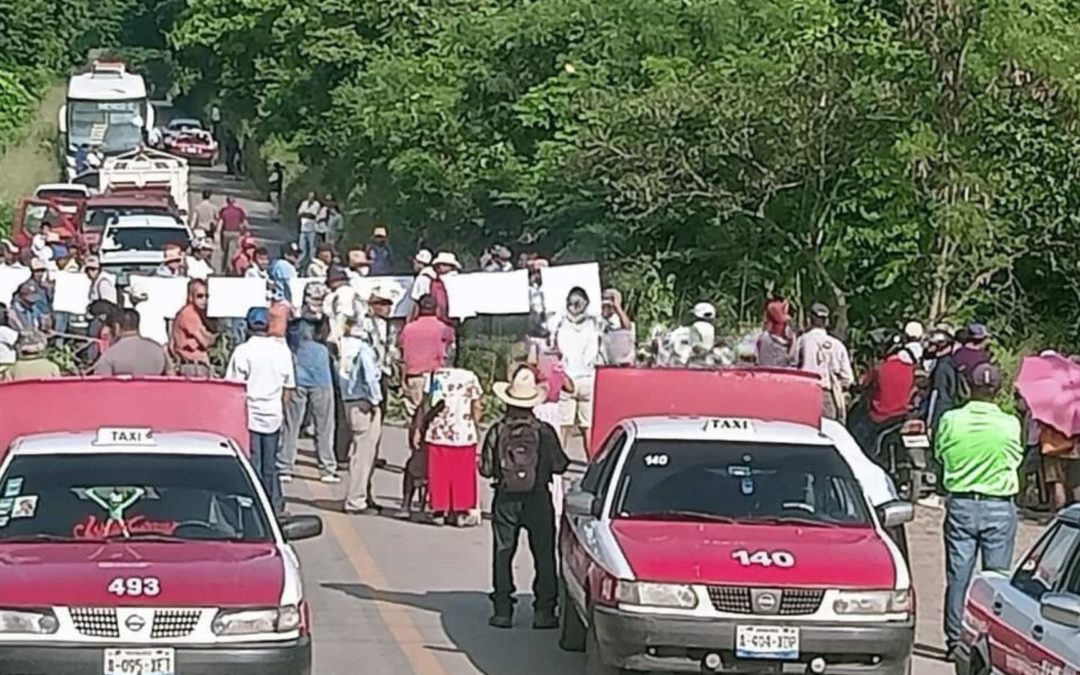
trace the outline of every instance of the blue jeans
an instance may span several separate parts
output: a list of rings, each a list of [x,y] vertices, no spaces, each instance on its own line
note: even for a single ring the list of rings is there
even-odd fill
[[[250,439],[252,464],[270,500],[276,514],[280,515],[284,510],[284,498],[279,479],[277,465],[277,456],[280,438],[280,431],[272,433],[261,433],[249,430]]]
[[[981,554],[982,570],[1007,570],[1011,568],[1017,527],[1017,512],[1013,502],[950,497],[947,502],[946,515],[943,532],[946,552],[946,590],[944,628],[947,646],[951,648],[960,641],[963,610],[967,590],[974,572],[977,554]]]
[[[319,241],[318,234],[313,231],[301,231],[299,237],[299,246],[301,253],[300,269],[305,269],[310,263],[315,256]]]

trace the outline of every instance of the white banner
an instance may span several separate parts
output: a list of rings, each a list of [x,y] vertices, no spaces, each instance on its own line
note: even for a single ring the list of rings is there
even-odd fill
[[[550,267],[541,269],[542,292],[545,310],[548,320],[548,327],[553,330],[565,314],[567,297],[571,289],[578,287],[582,288],[588,296],[589,302],[587,314],[599,316],[601,312],[602,296],[598,262]]]
[[[454,318],[467,318],[479,315],[504,315],[527,314],[530,308],[529,295],[529,277],[527,269],[507,272],[482,272],[451,275],[442,278],[447,290],[450,316]]]
[[[212,318],[244,318],[252,307],[269,307],[269,292],[266,279],[257,278],[224,277],[211,276],[208,280],[208,300],[207,315]]]
[[[83,272],[57,272],[54,276],[54,296],[52,306],[53,311],[60,312],[65,312],[78,315],[85,314],[89,303],[89,293],[92,281]]]
[[[145,310],[161,317],[173,318],[187,302],[187,287],[190,280],[186,277],[169,278],[140,276],[131,276],[129,290],[136,294],[145,294],[147,299],[140,303],[140,314]]]
[[[30,278],[30,272],[29,268],[23,267],[14,267],[0,266],[0,302],[9,306],[18,286]]]

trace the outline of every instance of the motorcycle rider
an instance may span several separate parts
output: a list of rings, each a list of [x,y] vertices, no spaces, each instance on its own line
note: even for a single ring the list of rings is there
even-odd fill
[[[961,391],[959,371],[953,357],[955,350],[954,336],[942,328],[937,328],[930,334],[927,347],[928,354],[933,356],[934,364],[931,373],[930,395],[927,402],[925,417],[928,429],[932,432],[936,429],[943,414],[957,405]]]
[[[885,357],[867,373],[863,386],[870,400],[865,414],[852,422],[852,434],[871,458],[877,454],[876,442],[880,433],[890,426],[904,419],[910,412],[915,383],[917,359],[911,354],[905,342],[910,336],[895,336],[891,341]]]

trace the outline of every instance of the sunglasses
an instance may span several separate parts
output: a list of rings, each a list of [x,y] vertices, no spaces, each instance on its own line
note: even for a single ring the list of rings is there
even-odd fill
[[[208,298],[208,294],[206,293],[199,293],[194,296],[197,299],[204,299]]]

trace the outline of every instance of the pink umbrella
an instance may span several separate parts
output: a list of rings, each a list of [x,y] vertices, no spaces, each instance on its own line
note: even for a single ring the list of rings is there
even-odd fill
[[[1056,353],[1048,353],[1043,355],[1024,358],[1016,384],[1016,388],[1024,399],[1034,419],[1046,424],[1071,437],[1080,434],[1080,365]]]

